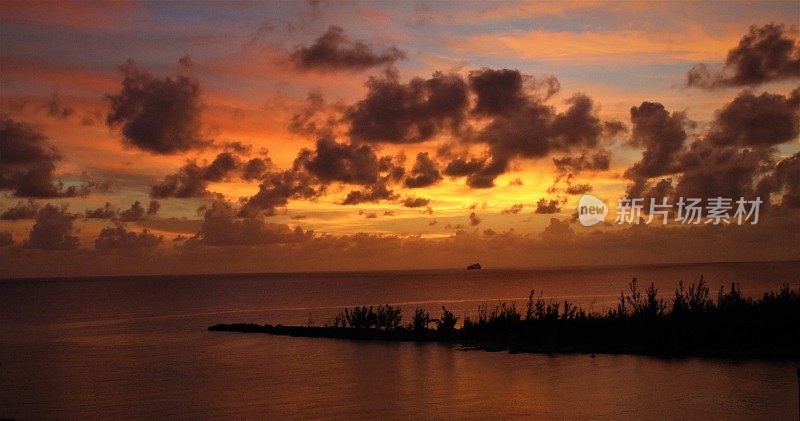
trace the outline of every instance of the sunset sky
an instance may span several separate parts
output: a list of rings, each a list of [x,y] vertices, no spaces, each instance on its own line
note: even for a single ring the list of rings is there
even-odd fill
[[[0,10],[0,277],[34,276],[460,267],[478,261],[489,267],[515,267],[745,260],[800,259],[800,59],[798,2],[353,2],[1,2]],[[758,225],[730,226],[582,226],[574,221],[577,199],[588,192],[615,208],[618,197],[762,197],[766,202]]]

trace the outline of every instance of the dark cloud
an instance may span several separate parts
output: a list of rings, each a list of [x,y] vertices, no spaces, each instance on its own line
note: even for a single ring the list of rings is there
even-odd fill
[[[509,160],[516,158],[540,158],[555,152],[569,152],[573,150],[591,150],[597,147],[604,132],[603,123],[597,118],[593,101],[587,95],[577,94],[566,100],[567,109],[559,114],[547,101],[553,92],[542,93],[540,86],[533,82],[533,78],[514,70],[481,69],[470,74],[471,86],[477,95],[477,101],[473,114],[490,118],[489,122],[473,136],[472,140],[485,143],[490,147],[491,163],[482,165],[477,171],[471,172],[467,182],[471,187],[492,187],[495,178],[509,169]],[[468,168],[458,168],[455,162],[453,170],[461,169],[462,175]],[[474,171],[478,162],[472,161]]]
[[[369,212],[359,211],[359,215],[363,215],[366,219],[374,219],[378,218],[378,217],[377,213],[373,212]]]
[[[45,105],[45,107],[48,116],[60,119],[65,119],[70,117],[74,113],[74,109],[70,107],[63,105],[62,101],[58,92],[53,92]]]
[[[347,111],[346,119],[350,124],[349,134],[354,139],[372,142],[411,143],[429,140],[443,130],[448,129],[452,132],[458,132],[464,121],[469,104],[468,85],[459,75],[437,72],[429,79],[415,78],[405,84],[401,83],[395,74],[390,74],[383,78],[371,77],[367,83],[368,91],[366,98],[358,102]]]
[[[198,231],[200,226],[201,220],[197,219],[191,219],[184,217],[169,217],[165,218],[148,218],[138,221],[136,225],[159,231],[164,231],[178,233],[193,233]]]
[[[631,137],[628,142],[632,147],[642,148],[642,159],[625,171],[625,176],[635,181],[628,190],[629,197],[637,197],[641,196],[644,183],[649,178],[671,174],[679,170],[679,154],[684,148],[687,138],[686,127],[691,125],[684,112],[668,112],[661,103],[644,102],[638,107],[632,107],[630,113],[633,126]]]
[[[613,137],[618,135],[623,134],[628,130],[627,126],[622,122],[615,120],[603,121],[603,131],[605,135],[609,137]]]
[[[778,162],[773,172],[765,181],[768,185],[768,191],[774,192],[783,193],[781,204],[786,207],[796,209],[800,208],[800,152],[799,152]]]
[[[53,146],[49,145],[47,137],[28,124],[16,121],[0,115],[0,190],[12,190],[15,196],[22,197],[50,198],[64,196],[72,196],[81,193],[80,189],[74,186],[64,189],[62,184],[54,179],[55,163],[60,160],[61,156]]]
[[[405,53],[394,45],[380,52],[374,52],[371,47],[360,41],[352,41],[347,38],[343,29],[338,26],[330,26],[326,33],[317,39],[309,46],[303,46],[296,49],[290,54],[290,58],[299,69],[306,70],[334,71],[341,70],[359,71],[373,67],[391,64],[406,57]]]
[[[542,234],[542,238],[547,239],[557,238],[561,239],[572,236],[574,232],[570,226],[569,221],[562,221],[555,218],[550,218],[549,225],[545,229]]]
[[[12,220],[35,219],[38,213],[40,208],[39,204],[32,200],[25,201],[27,202],[20,201],[13,207],[5,210],[0,216],[0,220]]]
[[[247,155],[251,153],[252,149],[252,145],[246,145],[239,141],[235,141],[231,142],[224,143],[224,149],[232,152],[238,155]]]
[[[449,163],[444,170],[444,174],[455,177],[468,176],[481,170],[484,166],[486,162],[486,159],[477,159],[455,158]]]
[[[237,157],[230,152],[221,152],[209,165],[199,165],[193,161],[189,161],[174,174],[169,174],[158,184],[151,186],[150,197],[165,198],[172,197],[181,198],[198,197],[208,195],[207,187],[209,182],[221,182],[238,169],[241,165]]]
[[[160,208],[160,204],[156,201],[151,201],[147,209],[145,209],[140,201],[135,201],[131,206],[131,207],[120,212],[118,219],[123,222],[130,222],[139,221],[156,214]]]
[[[167,77],[162,79],[156,78],[146,71],[138,68],[132,60],[119,67],[124,75],[121,92],[115,94],[106,94],[112,105],[105,121],[109,127],[121,126],[125,143],[150,153],[168,155],[208,146],[211,142],[202,138],[200,121],[201,111],[199,82],[195,79],[181,75],[175,78]]]
[[[154,200],[151,200],[148,205],[147,212],[146,211],[147,216],[153,216],[157,215],[158,211],[159,211],[161,206],[159,202]]]
[[[503,214],[517,214],[521,212],[523,210],[524,206],[521,202],[520,204],[515,204],[510,207],[510,208],[504,209],[500,212]]]
[[[479,225],[482,221],[476,214],[475,212],[471,212],[469,216],[470,224],[471,226],[475,226]]]
[[[208,194],[206,188],[209,182],[205,178],[206,167],[199,166],[194,162],[189,162],[179,169],[177,173],[168,175],[158,184],[151,186],[150,197],[162,198],[175,197],[179,198],[198,197]]]
[[[531,78],[516,70],[504,69],[497,70],[491,69],[482,69],[470,72],[469,79],[470,86],[477,96],[477,102],[472,113],[483,116],[495,116],[515,113],[529,102],[524,83]]]
[[[566,190],[566,193],[570,195],[580,195],[588,193],[592,191],[592,186],[588,184],[576,184],[572,185],[569,185]]]
[[[354,190],[349,193],[341,204],[346,205],[353,205],[368,202],[377,202],[381,200],[393,200],[397,199],[398,195],[394,194],[392,190],[388,189],[384,182],[380,182],[367,186],[361,190]]]
[[[298,155],[296,162],[322,182],[327,183],[335,181],[344,183],[366,185],[378,182],[382,171],[390,168],[382,168],[382,163],[371,146],[364,144],[358,145],[338,143],[331,138],[322,138],[317,141],[315,150],[303,149]]]
[[[430,201],[429,199],[420,197],[407,197],[401,202],[404,207],[414,208],[423,207],[429,205]]]
[[[723,68],[719,70],[711,70],[704,64],[700,64],[690,69],[686,76],[686,86],[708,89],[728,87],[753,86],[774,81],[800,78],[800,47],[798,47],[798,33],[796,28],[787,28],[780,24],[771,23],[763,26],[751,26],[749,32],[740,41],[738,46],[728,52]]]
[[[601,138],[618,135],[626,130],[623,123],[616,121],[601,122],[596,115],[596,108],[592,99],[583,94],[576,94],[565,101],[566,109],[560,113],[547,102],[560,88],[558,80],[551,76],[538,80],[517,70],[484,68],[470,72],[466,80],[457,74],[436,73],[429,79],[416,78],[406,83],[399,82],[396,73],[389,72],[383,77],[371,77],[367,84],[368,92],[365,98],[349,108],[343,120],[350,124],[348,133],[354,141],[401,143],[423,142],[448,132],[462,142],[484,144],[489,148],[485,156],[477,158],[440,149],[436,155],[449,161],[443,173],[452,177],[467,177],[467,184],[475,189],[493,187],[495,178],[509,170],[511,160],[518,158],[532,159],[544,157],[554,152],[572,152],[578,150],[587,155],[597,149]],[[411,176],[407,187],[422,186],[435,180],[424,176],[417,180]],[[298,127],[304,126],[304,119],[299,117],[294,125]],[[321,102],[321,98],[310,97],[310,101]],[[470,93],[476,97],[471,102]]]
[[[427,152],[417,154],[416,160],[411,170],[409,175],[405,180],[406,187],[413,188],[427,187],[440,181],[442,177],[435,162],[430,158]]]
[[[250,181],[262,178],[267,171],[272,167],[272,161],[268,158],[252,158],[245,163],[242,168],[242,179],[246,181]]]
[[[255,245],[282,243],[302,242],[312,239],[314,235],[313,231],[303,231],[299,226],[293,230],[286,225],[267,223],[260,217],[251,217],[237,218],[237,213],[231,204],[223,201],[215,201],[210,208],[206,210],[202,224],[194,239],[201,244],[216,246]]]
[[[94,209],[85,211],[85,218],[90,219],[115,219],[117,215],[117,209],[112,206],[109,202],[106,202],[104,206]]]
[[[360,190],[352,190],[341,204],[347,205],[384,200],[393,200],[398,197],[388,188],[389,184],[401,180],[405,172],[402,166],[395,162],[399,160],[389,156],[378,157],[373,148],[367,144],[339,143],[330,138],[322,138],[317,141],[314,149],[304,149],[299,152],[291,169],[280,173],[273,173],[266,176],[266,182],[261,185],[259,193],[249,199],[243,208],[248,214],[264,210],[273,215],[275,207],[285,206],[291,198],[315,198],[325,190],[331,182],[362,186]]]
[[[288,170],[267,174],[259,187],[259,192],[246,200],[240,212],[244,216],[253,216],[263,212],[267,215],[274,215],[275,208],[286,206],[289,199],[312,199],[318,197],[325,189],[321,187],[317,187],[312,176],[295,167]]]
[[[66,205],[59,207],[49,204],[45,204],[39,211],[36,217],[36,221],[31,230],[28,238],[24,243],[24,247],[31,248],[49,250],[65,250],[77,248],[78,244],[78,237],[71,235],[74,229],[72,224],[77,215],[69,213]]]
[[[757,96],[747,91],[741,93],[732,101],[724,106],[721,110],[717,111],[712,129],[707,136],[709,141],[717,145],[730,145],[758,147],[775,145],[795,140],[800,133],[800,90],[796,89],[786,96],[778,94],[763,93]]]
[[[456,158],[448,164],[444,171],[445,175],[456,177],[463,176],[467,176],[467,185],[473,188],[489,188],[494,186],[494,179],[505,172],[508,168],[509,164],[508,160],[502,159],[498,160],[494,159],[480,158],[467,159],[463,158]]]
[[[553,159],[557,172],[562,173],[577,174],[583,171],[597,171],[608,170],[610,166],[610,153],[605,150],[601,150],[591,155],[586,153],[576,156],[566,156]]]
[[[144,229],[139,233],[132,231],[128,231],[123,225],[119,224],[114,227],[109,227],[102,229],[94,243],[97,250],[129,249],[135,249],[152,250],[162,242],[164,237],[151,234],[148,229]]]
[[[324,137],[331,137],[337,121],[335,114],[325,112],[328,108],[320,91],[311,91],[308,95],[305,106],[292,115],[288,128],[290,132],[305,136]]]
[[[477,102],[473,113],[494,118],[477,136],[479,140],[487,142],[491,147],[495,158],[503,158],[520,157],[533,158],[544,156],[551,150],[567,150],[573,147],[583,146],[591,148],[597,145],[603,126],[594,114],[594,104],[590,98],[582,94],[573,95],[567,102],[568,108],[564,113],[556,113],[554,109],[546,103],[549,95],[542,96],[533,83],[524,84],[524,80],[533,80],[532,76],[524,75],[516,70],[502,70],[484,69],[470,73],[471,86],[477,95]]]
[[[540,214],[551,214],[558,213],[561,209],[558,199],[553,199],[549,200],[542,198],[537,202],[536,206],[535,213]]]
[[[771,164],[773,152],[765,150],[754,150],[731,147],[722,147],[716,146],[705,140],[699,140],[691,144],[681,158],[681,172],[677,179],[677,184],[674,191],[675,197],[695,197],[704,199],[718,196],[731,198],[748,197],[754,196],[754,181],[758,179],[762,169]],[[644,194],[651,197],[656,197],[657,191]]]
[[[239,166],[239,162],[236,156],[229,152],[224,152],[217,155],[213,161],[206,167],[204,177],[205,180],[214,182],[218,182],[224,179]]]
[[[672,133],[672,136],[653,136],[648,142],[643,142],[645,149],[642,160],[626,171],[626,175],[634,181],[628,188],[628,196],[633,197],[675,197],[696,198],[725,197],[736,199],[740,197],[751,198],[759,196],[766,201],[773,194],[792,190],[782,176],[785,170],[779,169],[776,163],[776,145],[792,141],[800,135],[798,112],[800,108],[800,96],[797,90],[786,96],[767,93],[757,96],[746,90],[719,110],[705,132],[687,146],[684,131],[678,128],[678,122],[673,121],[668,129],[657,133]],[[667,122],[675,118],[676,113],[669,114],[659,105],[659,122]],[[662,158],[646,160],[647,153],[652,148],[652,155]],[[791,168],[791,160],[785,162],[781,168]],[[658,176],[671,176],[655,181],[650,179]],[[637,122],[634,120],[634,137],[637,132]],[[678,114],[680,121],[686,118]],[[791,204],[791,192],[787,204]]]
[[[12,234],[8,231],[0,231],[0,247],[5,247],[10,246],[14,244],[14,242]]]

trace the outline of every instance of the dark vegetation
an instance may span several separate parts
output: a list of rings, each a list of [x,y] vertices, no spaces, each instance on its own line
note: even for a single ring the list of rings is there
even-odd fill
[[[759,298],[744,297],[736,283],[732,283],[729,289],[721,288],[713,300],[709,289],[702,278],[687,287],[681,281],[671,300],[660,299],[653,283],[642,292],[635,277],[629,284],[628,292],[621,292],[617,306],[604,313],[587,312],[568,301],[546,301],[541,293],[531,292],[523,309],[518,309],[516,303],[501,303],[491,308],[479,305],[476,318],[465,317],[461,326],[457,328],[459,318],[444,307],[438,320],[422,309],[416,309],[410,322],[403,325],[400,307],[387,305],[346,309],[329,324],[321,327],[244,324],[214,325],[209,330],[220,331],[261,332],[281,335],[354,339],[437,342],[448,342],[489,350],[508,350],[512,352],[558,352],[621,353],[678,356],[688,355],[730,357],[800,358],[800,292],[785,285],[777,292],[768,292]]]

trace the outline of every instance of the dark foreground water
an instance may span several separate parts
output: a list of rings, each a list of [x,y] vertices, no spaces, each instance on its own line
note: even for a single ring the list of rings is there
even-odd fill
[[[475,312],[475,305],[506,300],[523,301],[531,287],[554,299],[569,299],[597,312],[609,307],[633,275],[643,283],[655,282],[665,298],[670,297],[679,278],[690,282],[702,273],[714,292],[723,283],[740,280],[744,293],[759,294],[788,281],[795,288],[800,280],[800,262],[522,271],[444,271],[271,275],[0,281],[0,418],[266,417],[317,418],[503,418],[534,417],[542,419],[607,418],[665,419],[702,418],[798,420],[798,385],[795,371],[800,362],[736,361],[691,358],[669,360],[638,356],[534,355],[468,351],[440,344],[378,343],[211,332],[204,329],[215,322],[322,323],[345,306],[382,303],[401,304],[408,319],[416,306],[437,311],[444,304],[461,316]]]

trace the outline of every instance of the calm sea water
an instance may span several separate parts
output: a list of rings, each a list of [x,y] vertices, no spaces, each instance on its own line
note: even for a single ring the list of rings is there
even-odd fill
[[[702,274],[714,290],[724,283],[739,281],[745,293],[759,295],[786,282],[797,288],[800,281],[800,262],[603,268],[598,269],[443,271],[263,275],[0,281],[0,418],[132,418],[151,417],[394,418],[617,418],[662,419],[667,418],[798,419],[797,362],[735,361],[690,358],[669,360],[639,356],[533,355],[469,351],[441,344],[384,343],[209,332],[205,328],[212,323],[239,322],[321,324],[346,306],[388,303],[401,305],[407,318],[416,306],[438,313],[443,304],[462,316],[475,312],[476,305],[515,300],[522,304],[530,289],[543,290],[545,298],[568,299],[598,312],[610,307],[633,275],[643,284],[653,282],[667,298],[681,279],[691,282]]]

